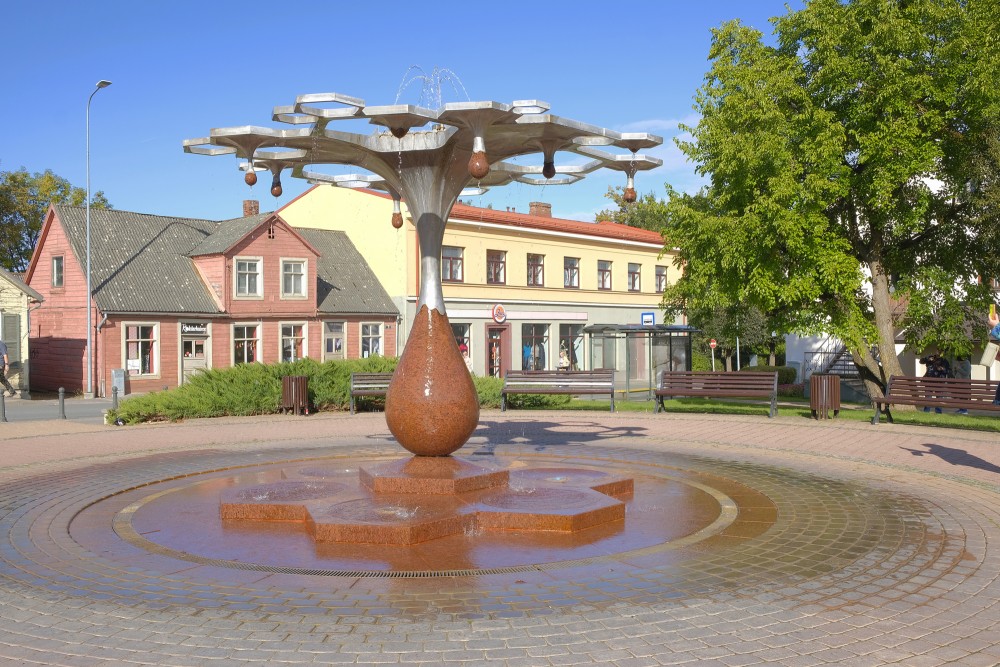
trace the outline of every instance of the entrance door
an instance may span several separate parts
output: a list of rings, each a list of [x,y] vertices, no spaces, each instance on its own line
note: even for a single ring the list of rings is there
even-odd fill
[[[182,353],[182,378],[181,383],[186,382],[191,375],[201,369],[207,369],[206,345],[207,339],[199,337],[182,337],[181,343]]]
[[[487,356],[486,363],[487,375],[501,379],[511,367],[510,359],[511,339],[510,326],[488,326],[487,331],[487,343],[485,347]]]

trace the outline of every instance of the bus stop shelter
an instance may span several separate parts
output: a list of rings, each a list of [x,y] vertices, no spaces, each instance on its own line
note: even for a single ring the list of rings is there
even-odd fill
[[[686,325],[595,324],[584,327],[583,332],[589,337],[590,369],[616,369],[616,383],[622,390],[626,399],[640,396],[644,399],[651,400],[661,372],[666,370],[675,371],[691,371],[691,334],[700,330]]]

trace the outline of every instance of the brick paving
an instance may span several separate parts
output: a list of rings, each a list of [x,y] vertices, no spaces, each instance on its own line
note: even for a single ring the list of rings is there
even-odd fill
[[[156,535],[135,533],[126,508],[160,493],[233,470],[288,462],[386,456],[397,452],[380,414],[291,416],[209,420],[119,428],[52,420],[3,424],[0,476],[0,662],[19,665],[269,665],[273,664],[544,665],[998,665],[1000,655],[1000,435],[965,431],[784,417],[484,411],[477,432],[460,456],[600,464],[648,476],[690,474],[736,501],[740,515],[724,530],[661,548],[614,551],[583,561],[477,574],[397,577],[323,571],[205,557],[186,544],[184,554],[157,546]],[[630,511],[669,513],[669,508],[643,507],[638,493]],[[259,561],[282,563],[282,555],[262,554]]]

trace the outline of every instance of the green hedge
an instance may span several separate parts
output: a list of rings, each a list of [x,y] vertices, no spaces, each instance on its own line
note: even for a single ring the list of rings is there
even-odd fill
[[[291,363],[265,364],[242,364],[232,368],[206,370],[195,374],[178,388],[129,397],[120,402],[118,410],[109,411],[109,419],[129,424],[156,421],[175,421],[198,417],[247,416],[276,413],[280,409],[282,378],[286,376],[307,376],[309,380],[309,402],[315,409],[329,411],[348,410],[350,403],[350,374],[357,372],[391,372],[395,370],[397,358],[373,356],[368,359],[321,362],[305,359]],[[501,378],[473,376],[481,407],[500,408]],[[557,407],[570,403],[570,395],[513,396],[510,405],[521,409]],[[359,398],[357,403],[359,410],[383,409],[384,399],[375,397]]]
[[[749,366],[741,368],[740,372],[778,372],[778,385],[786,385],[795,383],[797,375],[797,371],[794,367],[784,366]]]

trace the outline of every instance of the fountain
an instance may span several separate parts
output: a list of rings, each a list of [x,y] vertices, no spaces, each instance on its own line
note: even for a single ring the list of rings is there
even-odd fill
[[[479,422],[479,405],[475,387],[453,336],[442,295],[440,254],[447,219],[459,196],[475,194],[516,181],[536,185],[570,184],[603,167],[626,173],[625,198],[635,200],[634,177],[637,172],[659,166],[660,160],[637,152],[661,144],[661,137],[645,133],[622,133],[549,114],[549,103],[534,100],[439,103],[437,109],[401,104],[370,106],[360,99],[336,93],[300,95],[293,105],[274,107],[273,120],[294,126],[289,130],[253,126],[213,129],[208,137],[183,141],[185,152],[207,155],[233,155],[243,159],[246,183],[255,184],[257,170],[272,172],[272,194],[280,196],[282,171],[318,184],[378,189],[389,193],[394,200],[393,227],[404,225],[399,202],[405,202],[417,231],[420,253],[420,285],[417,312],[386,397],[386,423],[399,444],[415,457],[361,468],[358,484],[346,490],[322,484],[279,482],[267,488],[234,489],[222,495],[222,518],[302,520],[318,541],[409,544],[462,530],[574,530],[624,518],[624,505],[615,498],[632,492],[631,480],[564,469],[532,477],[531,493],[512,486],[507,472],[450,456],[467,442]],[[331,129],[335,121],[366,120],[378,128],[371,134],[358,134]],[[368,174],[333,175],[313,170],[317,165],[351,165],[368,170]],[[583,157],[582,163],[556,165],[556,154],[563,152]],[[527,166],[510,160],[541,152],[543,164]]]

